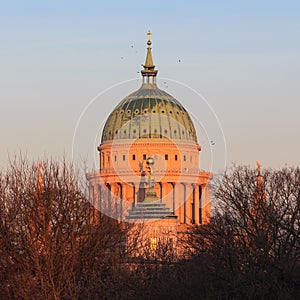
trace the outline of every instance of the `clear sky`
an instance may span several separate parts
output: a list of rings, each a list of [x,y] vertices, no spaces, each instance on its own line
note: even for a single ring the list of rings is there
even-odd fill
[[[137,78],[146,53],[146,32],[150,28],[152,32],[154,62],[159,70],[159,77],[172,79],[188,85],[202,94],[214,110],[222,125],[226,140],[228,165],[233,162],[254,165],[257,159],[264,166],[277,168],[286,165],[300,165],[300,96],[300,1],[159,1],[28,1],[2,1],[0,11],[0,127],[1,133],[0,156],[0,166],[5,166],[8,153],[25,152],[30,158],[71,156],[73,133],[79,117],[90,100],[107,88],[124,81]],[[108,95],[93,113],[94,123],[99,125],[104,121],[103,111],[109,111],[133,89],[138,88],[140,83],[136,80],[115,92],[116,96]],[[193,111],[198,120],[205,119],[204,112],[199,105],[176,94],[175,88],[171,94]]]

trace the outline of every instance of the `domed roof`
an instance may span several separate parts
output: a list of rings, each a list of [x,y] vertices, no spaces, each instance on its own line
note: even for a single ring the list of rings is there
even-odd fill
[[[108,141],[122,139],[147,138],[164,138],[186,140],[192,140],[197,142],[196,132],[192,121],[188,113],[181,103],[169,94],[159,88],[154,84],[149,84],[145,83],[136,91],[132,93],[122,100],[112,112],[107,119],[102,135],[101,143]]]
[[[109,116],[104,127],[102,135],[101,143],[112,141],[127,139],[148,138],[165,138],[197,142],[196,132],[192,121],[188,113],[179,101],[169,94],[157,87],[156,80],[157,71],[153,63],[150,45],[151,45],[150,36],[151,32],[148,32],[148,45],[146,61],[142,71],[143,81],[141,88],[124,98],[116,107]]]

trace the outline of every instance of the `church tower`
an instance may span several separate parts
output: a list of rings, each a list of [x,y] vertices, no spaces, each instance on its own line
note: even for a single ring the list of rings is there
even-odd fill
[[[176,219],[177,224],[201,224],[209,222],[210,214],[210,204],[209,181],[212,173],[200,171],[200,153],[201,147],[198,143],[196,131],[189,114],[181,103],[172,96],[159,88],[156,81],[157,71],[153,62],[150,34],[148,30],[147,53],[142,72],[142,83],[140,88],[127,96],[119,103],[107,118],[102,134],[101,142],[98,147],[100,162],[98,172],[87,174],[90,185],[90,194],[94,207],[105,214],[120,221],[147,221],[157,219]]]

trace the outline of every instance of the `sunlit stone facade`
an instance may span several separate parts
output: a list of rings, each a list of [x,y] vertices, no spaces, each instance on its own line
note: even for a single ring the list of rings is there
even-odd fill
[[[150,33],[148,33],[148,44],[146,61],[142,72],[142,84],[140,88],[123,99],[116,107],[109,116],[103,130],[101,142],[98,148],[100,160],[98,172],[87,174],[90,185],[90,197],[95,207],[101,212],[120,221],[150,221],[157,220],[161,223],[164,219],[176,226],[180,224],[201,224],[209,222],[210,214],[210,200],[209,181],[212,173],[200,171],[200,153],[201,147],[197,142],[197,134],[193,123],[188,113],[180,102],[172,96],[157,87],[156,82],[157,71],[153,63],[151,49]]]

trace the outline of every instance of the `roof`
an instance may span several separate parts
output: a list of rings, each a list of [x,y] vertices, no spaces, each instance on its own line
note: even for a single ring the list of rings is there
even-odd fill
[[[101,143],[119,139],[154,138],[164,138],[184,140],[188,140],[197,142],[196,132],[192,121],[188,113],[181,103],[172,96],[159,88],[153,84],[143,84],[141,88],[124,98],[116,107],[109,116],[104,127]]]
[[[112,141],[127,139],[148,138],[167,138],[171,139],[197,142],[196,132],[192,121],[188,113],[181,103],[172,96],[164,91],[158,88],[156,84],[156,79],[157,71],[153,62],[151,50],[150,31],[148,31],[147,52],[144,68],[141,72],[143,79],[141,88],[124,98],[116,107],[109,116],[104,127],[102,135],[101,143]]]

